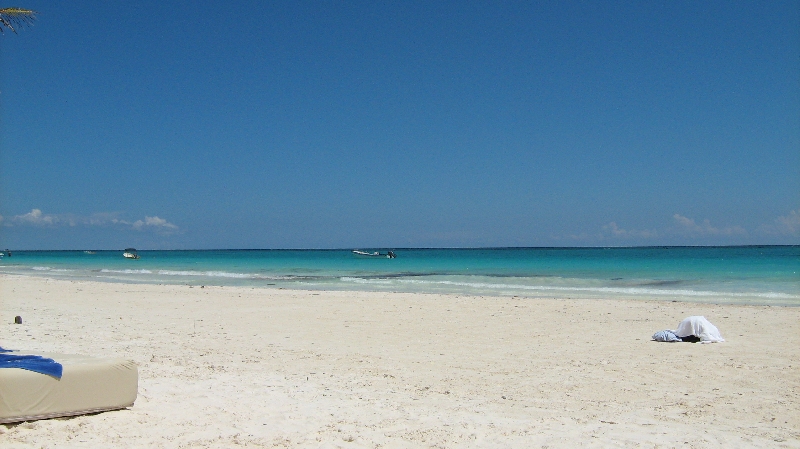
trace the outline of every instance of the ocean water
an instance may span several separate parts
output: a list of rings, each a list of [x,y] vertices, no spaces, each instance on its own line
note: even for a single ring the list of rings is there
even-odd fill
[[[121,251],[16,251],[0,260],[0,273],[66,279],[134,283],[237,286],[260,288],[417,292],[476,295],[538,297],[637,298],[760,305],[800,306],[800,246],[750,246],[742,247],[556,248],[428,249],[394,249],[395,259],[358,257],[349,250],[249,250],[139,251],[140,260],[124,259]],[[385,253],[386,249],[361,249]]]

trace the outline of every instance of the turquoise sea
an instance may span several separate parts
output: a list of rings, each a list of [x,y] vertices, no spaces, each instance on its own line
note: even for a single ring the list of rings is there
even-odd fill
[[[351,250],[247,250],[139,251],[140,260],[123,259],[121,251],[14,251],[0,260],[0,273],[66,279],[135,283],[237,286],[315,290],[342,290],[420,292],[473,295],[618,298],[635,299],[645,297],[667,300],[764,305],[800,306],[800,246],[749,246],[739,247],[553,248],[427,249],[391,249],[398,256],[394,259],[357,257]],[[388,249],[359,248],[386,253]]]

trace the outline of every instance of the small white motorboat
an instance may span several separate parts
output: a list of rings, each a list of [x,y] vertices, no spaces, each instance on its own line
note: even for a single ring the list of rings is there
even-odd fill
[[[380,252],[367,252],[359,250],[352,250],[353,254],[360,256],[366,256],[375,257],[380,256]]]
[[[387,253],[373,252],[367,252],[359,250],[352,250],[353,254],[357,256],[368,257],[380,257],[394,259],[396,256],[393,251],[388,251]]]
[[[132,248],[128,248],[124,250],[123,257],[124,257],[128,259],[140,259],[140,257],[137,252],[136,249]]]

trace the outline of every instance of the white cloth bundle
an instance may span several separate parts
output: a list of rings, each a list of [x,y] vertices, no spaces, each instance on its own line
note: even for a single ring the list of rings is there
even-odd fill
[[[707,343],[722,342],[726,341],[722,337],[718,329],[703,316],[690,316],[682,321],[679,325],[677,329],[672,331],[672,332],[679,337],[686,337],[692,335],[700,338],[701,343]]]

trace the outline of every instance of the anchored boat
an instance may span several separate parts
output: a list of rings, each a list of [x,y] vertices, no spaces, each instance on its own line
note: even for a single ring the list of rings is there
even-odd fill
[[[391,251],[386,252],[388,253],[372,252],[367,252],[359,250],[352,250],[353,254],[357,256],[364,257],[371,257],[388,258],[392,259],[396,258],[395,252]]]
[[[128,248],[124,250],[123,257],[124,257],[128,259],[140,259],[140,257],[137,252],[136,249],[132,248]]]

